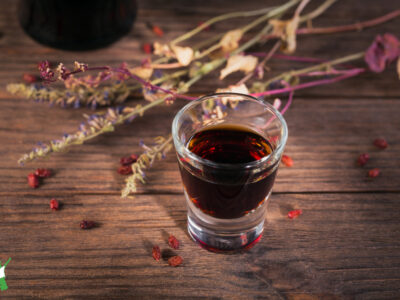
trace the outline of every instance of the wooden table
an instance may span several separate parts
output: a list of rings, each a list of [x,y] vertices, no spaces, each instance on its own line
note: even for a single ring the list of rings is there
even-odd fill
[[[286,115],[290,133],[286,153],[295,160],[292,168],[281,167],[268,208],[265,233],[261,242],[247,253],[232,255],[214,254],[201,249],[191,241],[186,232],[186,208],[175,155],[171,154],[148,172],[148,184],[141,186],[134,199],[120,199],[120,190],[124,184],[123,179],[116,171],[120,157],[132,153],[141,153],[140,140],[150,144],[154,136],[168,134],[174,113],[184,104],[178,101],[173,107],[159,107],[128,125],[121,126],[115,133],[105,135],[65,153],[22,167],[17,166],[16,160],[38,142],[54,139],[66,132],[73,132],[82,120],[82,113],[92,113],[85,109],[64,109],[31,102],[8,94],[4,89],[7,83],[20,81],[22,73],[35,71],[37,62],[43,59],[71,63],[75,60],[87,62],[91,65],[117,65],[123,61],[135,64],[146,56],[139,48],[143,42],[154,41],[155,37],[145,24],[150,21],[165,29],[164,41],[183,33],[202,21],[223,12],[254,9],[271,4],[253,0],[214,1],[205,7],[204,1],[182,1],[140,0],[138,19],[132,32],[109,48],[88,52],[68,52],[53,49],[37,44],[24,34],[16,19],[16,0],[0,1],[0,153],[0,261],[13,257],[6,270],[8,290],[0,293],[0,299],[40,298],[121,299],[202,298],[227,299],[400,299],[400,93],[398,77],[393,66],[381,74],[367,73],[357,78],[332,85],[309,89],[296,93],[294,103]],[[399,35],[400,18],[380,26],[359,32],[318,36],[300,36],[296,55],[312,56],[329,59],[365,50],[378,33],[390,32]],[[314,23],[320,26],[346,24],[379,16],[398,8],[397,2],[391,0],[371,1],[340,1]],[[171,232],[182,241],[182,249],[177,251],[184,259],[183,267],[170,268],[165,261],[157,262],[151,258],[151,245],[156,244],[167,250],[166,237]],[[27,185],[26,175],[38,167],[52,168],[56,173],[35,191]],[[219,83],[213,74],[191,89],[194,94],[213,92],[217,87],[225,86],[238,76]],[[274,73],[303,65],[273,59],[268,65]],[[355,161],[361,152],[369,152],[372,157],[366,168],[357,167]],[[85,232],[78,227],[82,219],[96,220],[101,226]],[[377,150],[371,142],[380,135],[386,137],[390,146],[385,150]],[[383,174],[372,181],[366,177],[367,169],[378,166]],[[64,203],[61,210],[53,213],[49,208],[49,200],[54,197]],[[286,217],[287,211],[300,207],[304,214],[294,221]],[[207,35],[227,30],[232,24],[222,23]]]

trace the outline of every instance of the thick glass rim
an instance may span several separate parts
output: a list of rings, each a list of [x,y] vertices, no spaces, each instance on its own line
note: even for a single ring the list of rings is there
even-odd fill
[[[180,109],[174,118],[172,125],[172,135],[176,150],[179,154],[183,154],[200,163],[214,168],[227,169],[241,169],[245,168],[247,169],[257,167],[263,164],[276,154],[282,152],[288,137],[288,130],[286,122],[281,113],[273,106],[264,100],[253,97],[254,96],[238,93],[213,93],[201,97],[190,102]],[[199,156],[187,149],[180,139],[178,133],[179,128],[178,127],[179,121],[185,112],[194,106],[208,99],[222,97],[231,97],[234,96],[242,97],[245,99],[255,101],[268,108],[282,124],[282,129],[283,131],[280,143],[270,154],[256,161],[245,163],[235,164],[217,163],[203,158]]]

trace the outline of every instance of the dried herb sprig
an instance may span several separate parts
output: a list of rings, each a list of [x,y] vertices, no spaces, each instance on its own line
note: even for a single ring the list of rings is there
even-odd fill
[[[131,92],[128,86],[124,82],[118,81],[111,85],[94,88],[78,87],[71,89],[62,89],[52,88],[46,85],[40,84],[7,84],[7,91],[12,94],[37,102],[46,102],[52,105],[58,105],[62,107],[71,107],[78,108],[82,106],[90,107],[94,109],[98,107],[121,104],[127,99]]]
[[[126,184],[124,188],[121,192],[121,197],[126,197],[132,193],[135,193],[137,190],[137,183],[140,182],[145,183],[145,178],[146,176],[144,170],[148,169],[153,165],[154,161],[163,159],[166,155],[172,148],[172,137],[170,134],[168,137],[164,137],[160,136],[155,138],[155,145],[151,147],[144,144],[141,145],[146,150],[138,158],[136,162],[131,165],[133,174],[125,180]]]

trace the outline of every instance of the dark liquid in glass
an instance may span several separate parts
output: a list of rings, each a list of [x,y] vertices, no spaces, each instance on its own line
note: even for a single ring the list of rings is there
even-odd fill
[[[273,165],[257,172],[251,171],[245,167],[232,170],[210,167],[205,167],[200,171],[190,166],[187,161],[181,158],[180,168],[185,189],[192,203],[207,214],[217,218],[229,219],[241,217],[253,211],[264,202],[267,195],[271,191],[276,174],[276,169]],[[259,160],[268,155],[273,151],[271,144],[263,137],[257,133],[245,127],[234,125],[215,125],[198,132],[191,137],[187,145],[189,150],[202,158],[215,163],[232,165],[249,163]]]

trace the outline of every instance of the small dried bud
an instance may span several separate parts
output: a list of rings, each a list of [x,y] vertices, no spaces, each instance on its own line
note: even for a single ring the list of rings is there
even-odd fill
[[[57,200],[53,198],[53,199],[50,200],[50,208],[53,210],[58,210],[59,206],[59,204]]]
[[[38,176],[34,175],[36,174],[30,173],[27,178],[28,180],[28,182],[29,186],[33,188],[37,188],[39,185],[39,180]]]
[[[383,138],[378,138],[374,140],[373,144],[377,147],[383,149],[387,148],[388,146],[388,145],[387,141]]]
[[[163,30],[158,26],[157,25],[153,25],[152,28],[153,34],[154,32],[157,36],[162,37],[164,34]]]
[[[94,227],[95,225],[96,224],[92,221],[90,221],[82,220],[80,224],[80,228],[83,229],[90,229]]]
[[[375,169],[372,169],[368,171],[368,175],[370,178],[374,178],[378,176],[379,176],[380,172],[381,171],[377,168],[373,168]]]
[[[179,246],[180,244],[176,237],[172,235],[170,235],[168,241],[169,246],[174,249],[179,249]]]
[[[35,175],[41,178],[47,178],[51,176],[51,170],[49,169],[42,168],[38,168],[37,170],[36,168]]]
[[[296,218],[300,215],[302,214],[302,210],[300,209],[295,210],[289,211],[287,217],[288,215],[288,218],[292,219]]]
[[[125,165],[124,167],[124,165],[119,167],[117,172],[122,175],[129,175],[133,173],[131,165]]]
[[[367,162],[369,159],[370,158],[368,153],[364,153],[360,154],[360,155],[357,161],[360,166],[364,166]]]
[[[152,44],[148,43],[144,43],[142,46],[142,50],[147,54],[152,54],[154,49],[153,48]]]
[[[181,263],[182,265],[183,260],[181,256],[174,256],[168,259],[168,264],[173,267],[176,267],[180,265]]]
[[[80,63],[76,61],[74,63],[74,68],[76,72],[78,70],[84,72],[88,69],[88,65],[83,63]]]
[[[137,156],[134,154],[131,155],[126,157],[122,157],[120,160],[120,164],[123,166],[127,166],[132,164],[133,163],[137,161]]]
[[[24,74],[23,75],[23,80],[27,83],[32,83],[37,82],[39,78],[37,76],[30,74],[26,73]]]
[[[291,157],[286,155],[282,155],[281,162],[282,160],[282,163],[288,167],[292,167],[294,163],[293,162],[292,158]]]
[[[159,261],[161,257],[161,251],[159,246],[158,245],[154,245],[156,246],[153,246],[152,253],[152,257],[155,259],[153,260]]]

